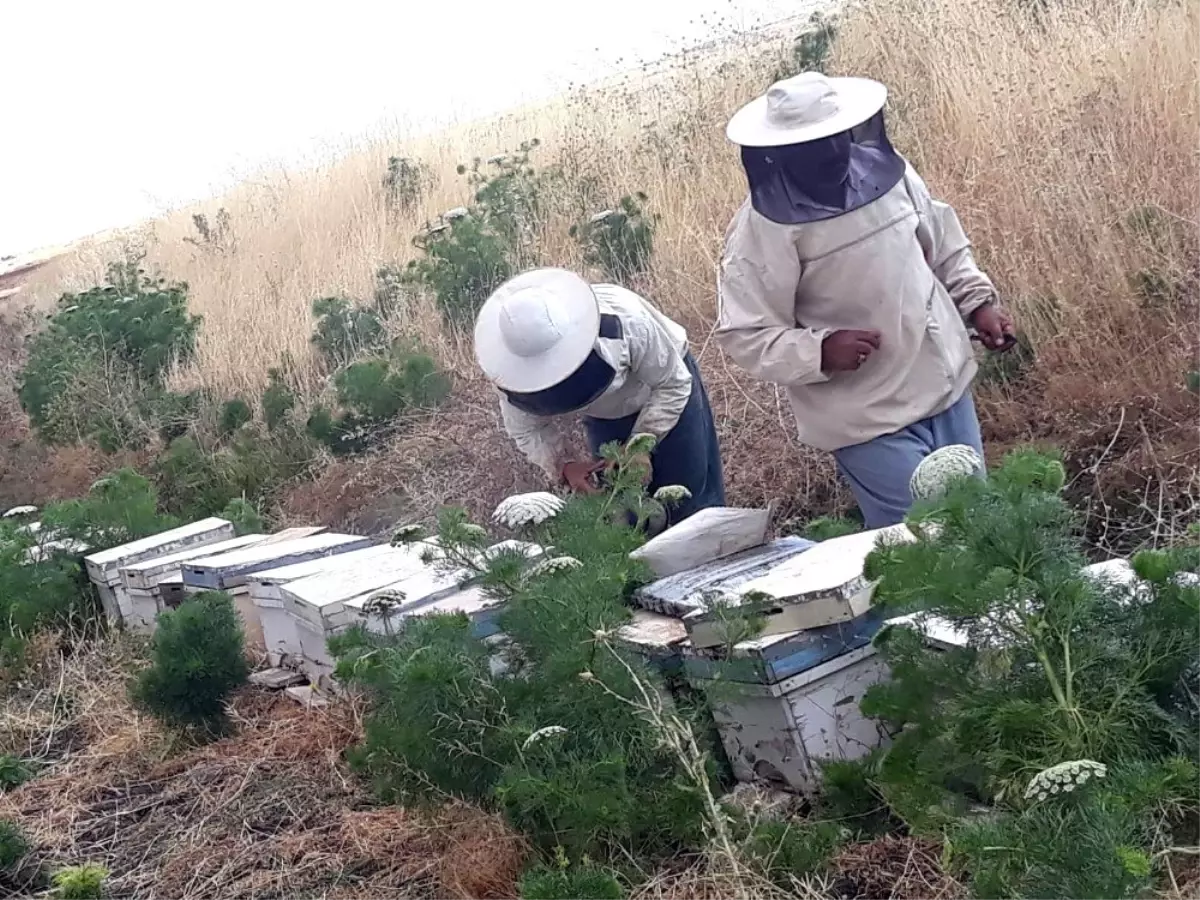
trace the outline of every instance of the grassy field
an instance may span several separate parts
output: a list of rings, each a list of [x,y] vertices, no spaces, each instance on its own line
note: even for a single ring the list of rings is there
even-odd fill
[[[829,64],[833,72],[869,75],[889,84],[892,137],[940,196],[954,204],[1031,347],[1027,363],[1014,369],[986,365],[979,389],[986,436],[993,452],[1030,440],[1053,442],[1065,449],[1098,546],[1122,547],[1159,539],[1196,511],[1195,397],[1184,388],[1200,347],[1196,324],[1197,55],[1200,50],[1196,5],[1180,0],[1057,0],[1044,6],[1007,0],[874,0],[854,8],[841,24]],[[454,167],[539,138],[534,164],[561,165],[566,177],[536,245],[541,262],[579,267],[580,251],[566,235],[573,218],[612,204],[625,192],[645,191],[660,222],[645,293],[688,327],[719,419],[731,497],[741,503],[775,502],[788,514],[805,515],[842,508],[849,502],[827,459],[796,444],[791,418],[776,391],[736,372],[710,339],[715,310],[715,268],[724,227],[745,192],[736,152],[722,136],[727,115],[770,83],[787,42],[759,35],[680,59],[656,72],[419,142],[377,141],[318,170],[263,177],[203,207],[210,222],[224,208],[230,227],[218,242],[198,245],[190,209],[151,223],[127,240],[146,249],[149,266],[190,285],[191,304],[205,318],[197,359],[172,377],[179,386],[205,386],[224,396],[261,390],[270,367],[290,358],[308,394],[319,391],[327,375],[312,352],[310,303],[322,295],[370,298],[380,266],[400,266],[415,254],[411,239],[425,221],[469,199],[469,187]],[[369,525],[460,501],[481,508],[536,477],[501,433],[495,404],[474,365],[468,341],[445,330],[429,298],[413,294],[388,325],[431,346],[456,378],[453,399],[429,424],[368,459],[333,463],[280,499],[282,515]],[[120,245],[85,247],[39,273],[30,295],[44,308],[62,291],[93,285]],[[382,179],[390,155],[420,158],[433,176],[417,208],[399,215],[388,209]],[[105,465],[92,456],[68,450],[23,479],[30,486]]]

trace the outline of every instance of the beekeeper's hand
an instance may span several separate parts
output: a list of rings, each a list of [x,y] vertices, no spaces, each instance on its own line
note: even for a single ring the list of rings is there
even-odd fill
[[[826,373],[856,371],[874,351],[879,349],[881,341],[881,333],[876,330],[840,330],[832,333],[823,340],[821,351],[821,369]]]
[[[979,336],[980,340],[986,348],[993,351],[1007,349],[1014,335],[1014,328],[1012,320],[1008,314],[999,309],[994,304],[988,303],[976,310],[971,319],[971,323]]]
[[[563,480],[572,491],[583,494],[595,494],[600,491],[593,482],[592,478],[606,467],[604,462],[595,462],[590,461],[569,461],[562,468],[561,473]]]

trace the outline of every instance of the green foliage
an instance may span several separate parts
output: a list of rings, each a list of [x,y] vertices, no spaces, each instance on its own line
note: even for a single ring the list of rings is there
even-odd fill
[[[396,212],[404,212],[412,209],[419,202],[430,179],[430,173],[421,162],[407,157],[392,156],[388,159],[386,172],[383,181],[386,202],[389,210]]]
[[[440,404],[450,392],[449,380],[438,368],[433,358],[419,348],[396,345],[388,357],[375,357],[354,363],[338,372],[333,380],[340,411],[336,414],[323,406],[315,407],[306,425],[309,435],[327,446],[337,455],[362,452],[395,432],[405,417],[430,410]]]
[[[810,17],[807,30],[796,39],[787,58],[776,71],[774,79],[779,80],[808,71],[826,72],[827,63],[836,38],[837,30],[833,20],[816,12]]]
[[[414,238],[414,244],[422,253],[421,257],[410,262],[404,276],[407,283],[421,286],[432,292],[447,323],[455,327],[468,327],[487,296],[501,283],[535,260],[534,247],[537,229],[543,218],[548,180],[556,173],[535,171],[528,159],[538,140],[523,143],[516,153],[490,158],[486,163],[476,159],[470,169],[461,165],[458,170],[475,190],[473,203],[466,207],[450,211]]]
[[[110,873],[105,867],[94,864],[64,868],[53,876],[54,896],[58,900],[100,900],[103,896],[104,882]]]
[[[648,270],[651,263],[656,217],[647,214],[643,207],[648,199],[644,193],[638,192],[634,195],[623,196],[617,208],[593,216],[585,222],[572,226],[569,233],[581,245],[586,263],[599,267],[613,282],[624,284]]]
[[[597,867],[585,856],[577,867],[571,865],[562,847],[556,847],[556,857],[553,865],[539,865],[528,870],[522,874],[518,887],[518,896],[523,900],[578,900],[583,897],[592,900],[621,900],[626,896],[622,886],[611,871]]]
[[[43,530],[58,537],[78,540],[94,552],[158,533],[177,524],[171,519],[158,514],[158,494],[149,480],[132,469],[124,468],[96,481],[85,497],[49,505],[42,513]]]
[[[793,879],[820,872],[827,866],[834,853],[850,836],[849,832],[837,823],[828,821],[765,821],[757,824],[744,843],[744,851],[748,860],[755,864],[762,874],[783,890],[793,887]]]
[[[527,529],[527,536],[569,563],[535,570],[515,551],[480,559],[487,536],[459,510],[446,510],[441,517],[437,544],[446,563],[476,571],[481,587],[506,602],[498,624],[511,643],[504,672],[490,665],[495,650],[478,636],[465,616],[405,618],[401,632],[390,639],[358,634],[340,641],[338,677],[363,687],[373,700],[356,760],[386,799],[408,803],[456,795],[503,810],[510,822],[544,850],[561,845],[575,858],[625,847],[635,852],[663,850],[699,839],[703,808],[695,784],[684,779],[658,728],[619,697],[638,696],[635,678],[665,691],[660,679],[635,656],[616,653],[600,642],[629,619],[625,593],[648,574],[628,555],[642,540],[614,511],[622,509],[614,491],[593,497],[574,497],[551,519]]]
[[[811,520],[798,530],[798,534],[805,539],[817,542],[845,536],[861,532],[864,527],[862,522],[853,518],[837,516],[823,516]]]
[[[34,774],[32,767],[26,761],[14,756],[5,754],[0,756],[0,792],[12,790],[32,779]]]
[[[244,498],[235,498],[229,502],[221,512],[220,517],[229,521],[234,525],[237,535],[260,534],[264,532],[265,528],[263,519],[257,508]]]
[[[1004,353],[988,352],[979,358],[979,373],[976,380],[980,385],[1001,388],[1009,387],[1021,383],[1033,369],[1037,359],[1036,353],[1027,335],[1019,331],[1016,335],[1017,344]]]
[[[206,592],[159,616],[151,647],[152,665],[141,672],[131,691],[132,698],[137,705],[170,726],[209,735],[219,733],[226,724],[225,703],[229,695],[246,681],[249,670],[243,651],[243,629],[231,596],[220,592]]]
[[[234,398],[222,404],[219,417],[218,430],[222,437],[228,437],[253,420],[253,411],[248,403],[240,398]]]
[[[186,285],[148,279],[134,261],[110,265],[106,284],[78,294],[63,294],[46,327],[29,340],[27,361],[19,376],[19,400],[43,440],[57,444],[92,439],[107,447],[137,446],[145,439],[136,417],[137,406],[150,388],[161,386],[162,378],[172,361],[187,359],[193,353],[200,319],[187,313]]]
[[[1196,394],[1200,394],[1200,370],[1190,370],[1185,377],[1185,383],[1189,391]]]
[[[268,372],[269,383],[262,396],[261,403],[264,422],[269,432],[276,433],[286,423],[297,402],[295,391],[284,379],[283,373],[278,368],[271,368]]]
[[[11,872],[17,868],[30,851],[30,842],[21,828],[13,821],[6,819],[0,819],[0,873]]]
[[[388,338],[383,323],[377,314],[371,310],[354,306],[346,299],[333,297],[314,300],[312,311],[317,323],[312,342],[329,364],[336,367],[346,365],[359,356],[381,350],[387,346]]]

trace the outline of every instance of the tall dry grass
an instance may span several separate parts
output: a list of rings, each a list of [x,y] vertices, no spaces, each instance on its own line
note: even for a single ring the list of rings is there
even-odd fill
[[[1185,371],[1196,367],[1197,199],[1199,194],[1197,60],[1200,55],[1200,10],[1189,0],[941,0],[865,0],[845,12],[831,65],[835,72],[874,75],[891,88],[890,122],[894,138],[940,196],[956,206],[987,269],[1038,351],[1038,363],[1021,385],[980,388],[985,429],[997,447],[1029,438],[1054,440],[1067,448],[1097,515],[1111,515],[1109,487],[1151,517],[1188,515],[1195,485],[1195,403],[1182,387]],[[151,265],[190,284],[194,308],[206,317],[198,358],[176,378],[229,394],[253,391],[286,352],[315,389],[322,379],[309,348],[311,300],[326,294],[370,297],[378,266],[403,264],[414,252],[409,239],[424,220],[468,198],[456,164],[541,138],[537,161],[560,164],[576,183],[590,176],[610,201],[631,190],[645,190],[661,219],[648,295],[688,325],[718,411],[733,496],[748,503],[783,498],[802,512],[842,502],[827,461],[796,446],[790,421],[774,391],[735,373],[709,339],[715,306],[714,271],[724,227],[744,194],[744,180],[722,130],[729,113],[766,87],[783,48],[777,37],[748,37],[715,51],[678,58],[667,70],[415,143],[381,140],[319,170],[253,180],[204,208],[230,212],[237,245],[227,253],[205,253],[183,240],[195,233],[187,210],[148,225],[141,234]],[[486,481],[484,492],[506,490],[528,476],[497,429],[495,410],[462,343],[444,333],[429,301],[417,301],[396,326],[420,334],[460,376],[457,403],[441,416],[438,434],[403,444],[368,468],[340,464],[306,501],[316,510],[338,509],[389,490],[396,479],[428,503],[462,499],[463,481]],[[415,212],[398,220],[387,212],[381,180],[389,154],[417,155],[435,171],[436,183]],[[35,289],[40,300],[93,283],[113,245],[87,249],[48,270]],[[550,264],[580,265],[563,221],[554,220],[543,235],[541,253]],[[445,460],[440,469],[413,465],[413,458]],[[462,470],[490,477],[463,480]]]

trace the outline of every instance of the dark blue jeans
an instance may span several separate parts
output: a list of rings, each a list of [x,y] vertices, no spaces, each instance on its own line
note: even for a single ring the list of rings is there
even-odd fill
[[[693,378],[690,398],[677,424],[657,445],[651,455],[652,479],[649,488],[651,493],[664,486],[681,484],[691,492],[691,498],[668,509],[668,522],[673,525],[702,509],[726,504],[719,445],[711,408],[698,368],[692,355],[688,353],[684,360]],[[599,450],[606,443],[628,441],[637,418],[636,414],[619,419],[582,418],[592,456],[599,458]]]

